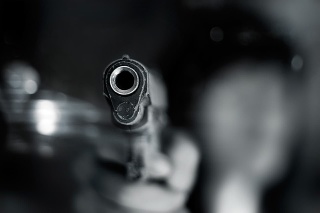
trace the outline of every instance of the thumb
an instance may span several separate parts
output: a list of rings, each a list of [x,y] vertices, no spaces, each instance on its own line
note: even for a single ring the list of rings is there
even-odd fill
[[[168,185],[173,189],[179,191],[189,191],[192,187],[196,178],[200,157],[199,151],[195,144],[193,139],[186,134],[181,132],[178,132],[173,137],[173,141],[171,142],[171,146],[167,151],[168,158],[170,159],[172,167],[172,171],[167,181]]]

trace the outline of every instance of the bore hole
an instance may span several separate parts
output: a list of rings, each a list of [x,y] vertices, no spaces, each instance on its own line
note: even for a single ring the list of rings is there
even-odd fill
[[[122,90],[127,90],[133,87],[134,83],[135,80],[133,75],[130,72],[126,71],[121,71],[117,76],[115,80],[115,83],[118,88]]]

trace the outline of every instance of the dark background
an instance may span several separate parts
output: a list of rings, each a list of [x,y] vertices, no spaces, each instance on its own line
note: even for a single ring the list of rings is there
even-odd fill
[[[15,1],[3,1],[3,13],[5,45],[5,58],[27,60],[35,66],[40,74],[42,82],[41,87],[47,89],[60,91],[96,104],[105,105],[102,95],[102,73],[105,67],[112,61],[119,58],[124,54],[128,54],[132,57],[143,62],[146,66],[155,66],[155,61],[159,52],[168,42],[169,37],[176,33],[176,3],[172,1],[154,1],[142,0],[132,1],[128,0],[124,1],[111,0],[105,1],[72,0],[60,1],[51,0],[39,1]]]
[[[89,103],[102,110],[108,110],[106,103],[102,95],[102,72],[109,63],[125,54],[144,63],[148,67],[157,68],[158,57],[169,47],[170,40],[179,38],[179,26],[181,15],[187,9],[198,7],[212,7],[217,8],[226,4],[237,4],[249,9],[263,17],[281,34],[292,40],[296,48],[303,52],[307,76],[307,95],[308,109],[305,115],[308,121],[307,134],[301,163],[303,183],[314,181],[318,178],[319,170],[320,130],[320,59],[320,2],[308,0],[264,0],[260,1],[202,0],[186,0],[182,1],[163,0],[159,1],[153,0],[58,0],[0,0],[0,62],[2,67],[11,62],[16,60],[28,62],[39,72],[41,80],[40,89],[61,92]],[[81,137],[65,137],[53,146],[57,155],[52,159],[43,159],[35,156],[21,157],[8,161],[16,163],[7,164],[5,172],[12,173],[7,179],[13,182],[8,188],[20,191],[18,199],[22,209],[35,201],[40,201],[41,205],[33,203],[40,212],[71,212],[71,197],[76,190],[76,185],[71,177],[73,172],[62,173],[70,169],[72,163],[65,163],[82,151],[74,148],[80,146],[84,149],[88,148],[87,142]],[[319,201],[319,194],[316,188],[310,189],[301,184],[295,190],[305,194],[304,202],[306,207]],[[74,141],[66,145],[65,141]],[[45,180],[52,179],[49,184]],[[2,193],[0,196],[11,195]],[[36,141],[44,139],[40,137]]]

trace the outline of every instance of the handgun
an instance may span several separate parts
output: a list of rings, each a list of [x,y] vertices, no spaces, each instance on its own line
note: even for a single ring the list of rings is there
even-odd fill
[[[130,139],[129,143],[129,153],[126,166],[127,174],[128,179],[132,180],[143,179],[147,179],[149,175],[148,173],[147,164],[153,153],[158,151],[160,145],[159,140],[159,136],[164,122],[160,122],[162,114],[159,109],[153,106],[151,102],[149,84],[149,70],[141,63],[135,60],[131,59],[128,55],[124,55],[122,58],[114,61],[107,66],[103,74],[103,93],[110,106],[112,113],[113,123],[118,127],[128,134]]]

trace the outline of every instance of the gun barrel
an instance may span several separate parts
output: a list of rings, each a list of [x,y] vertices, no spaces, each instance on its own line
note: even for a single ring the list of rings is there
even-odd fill
[[[149,93],[148,82],[148,70],[139,62],[129,58],[126,54],[122,59],[117,60],[108,65],[104,73],[103,79],[104,83],[104,96],[106,97],[112,108],[114,121],[119,126],[132,129],[136,128],[142,125],[146,119],[147,114],[145,108],[151,104]]]
[[[132,180],[141,179],[148,177],[147,165],[149,156],[156,151],[158,146],[157,138],[158,132],[154,121],[154,114],[151,106],[151,102],[149,92],[149,79],[148,70],[139,62],[129,58],[128,56],[124,56],[123,58],[115,61],[108,65],[103,76],[104,94],[111,107],[115,124],[125,130],[129,134],[130,142],[129,154],[127,161],[127,177]]]

